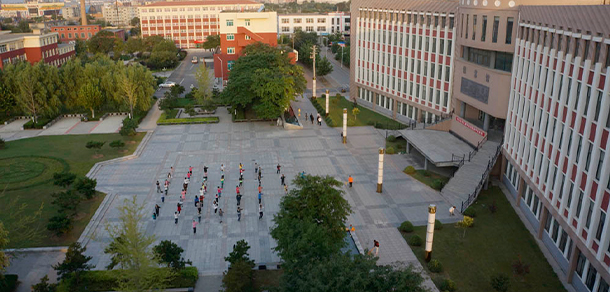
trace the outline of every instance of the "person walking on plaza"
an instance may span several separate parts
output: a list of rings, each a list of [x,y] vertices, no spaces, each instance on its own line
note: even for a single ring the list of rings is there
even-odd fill
[[[285,176],[283,173],[280,178],[281,180],[281,185],[285,185]]]
[[[197,196],[195,196],[194,203],[194,205],[196,208],[199,201],[199,197]]]
[[[240,172],[243,168],[243,165],[240,161],[239,168]]]
[[[193,174],[192,173],[193,167],[191,166],[189,166],[189,173]]]
[[[200,224],[201,220],[201,203],[198,207],[198,221]]]
[[[275,173],[280,174],[280,171],[281,167],[279,163],[277,166],[277,172]]]
[[[220,207],[219,211],[220,223],[222,223],[222,220],[224,212]]]
[[[244,176],[240,175],[239,184],[239,186],[243,186],[243,177]]]
[[[242,196],[241,194],[237,194],[236,197],[237,202],[237,206],[240,206],[240,204]]]
[[[193,233],[196,234],[196,229],[197,223],[194,218],[192,222]]]
[[[262,199],[262,193],[260,192],[258,193],[258,197],[259,205],[261,203]]]
[[[259,220],[263,218],[263,208],[262,204],[259,204]]]
[[[258,192],[261,193],[263,189],[262,186],[259,185],[258,188]]]
[[[225,170],[224,165],[225,164],[221,164],[220,171],[221,169],[221,173],[224,173],[224,168]]]
[[[311,125],[312,124],[314,124],[314,119],[313,114],[310,114]]]
[[[155,212],[158,217],[160,212],[160,207],[157,203],[155,206]]]
[[[285,194],[288,194],[288,187],[285,183],[284,186]]]
[[[240,195],[238,194],[240,194],[240,190],[239,186],[236,186],[236,194]]]
[[[175,222],[176,225],[178,222],[178,212],[175,212],[174,216]]]
[[[452,206],[449,208],[450,216],[455,216],[455,211],[456,207],[454,206]]]
[[[180,203],[181,202],[183,202],[185,200],[186,190],[185,188],[181,193]]]
[[[351,175],[348,177],[349,186],[351,189],[353,182],[353,177]]]
[[[215,201],[213,201],[213,206],[215,215],[217,213],[218,205],[219,204]]]
[[[217,191],[219,199],[222,195],[222,188],[217,186]]]
[[[258,165],[255,161],[254,171],[255,169],[255,176],[258,172]]]
[[[157,192],[160,193],[162,192],[160,184],[158,180],[157,179],[156,184]]]
[[[221,177],[220,183],[221,181],[221,186],[219,187],[224,188],[224,183],[225,179],[223,174]]]
[[[157,216],[155,212],[153,212],[152,217],[155,222],[157,217]]]
[[[238,222],[241,220],[241,209],[242,208],[238,207],[237,208]]]
[[[178,214],[181,214],[181,210],[182,208],[180,203],[178,203],[177,206],[177,210]]]

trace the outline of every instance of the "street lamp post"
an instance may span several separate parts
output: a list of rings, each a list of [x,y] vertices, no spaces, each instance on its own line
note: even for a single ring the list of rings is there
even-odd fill
[[[378,176],[377,189],[377,193],[381,193],[382,192],[383,172],[384,157],[385,149],[383,148],[379,148],[379,152],[378,169]]]
[[[217,56],[221,64],[221,89],[224,89],[224,69],[222,59],[221,60],[220,56]]]
[[[341,46],[341,68],[343,68],[343,48],[345,47]]]
[[[316,96],[316,55],[316,45],[313,45],[312,48],[312,52],[310,57],[313,59],[313,69],[312,92],[312,97],[315,98]]]
[[[343,111],[343,138],[342,140],[343,144],[346,144],[347,140],[347,136],[346,138],[347,132],[347,108],[344,108]]]
[[[436,205],[432,204],[428,206],[428,217],[427,230],[425,248],[425,261],[428,262],[431,260],[432,253],[432,249],[434,230],[435,221]]]

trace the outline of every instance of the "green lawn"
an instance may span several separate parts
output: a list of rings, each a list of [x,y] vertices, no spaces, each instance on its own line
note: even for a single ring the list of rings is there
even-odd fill
[[[362,126],[373,125],[376,123],[383,128],[391,128],[404,127],[404,125],[387,117],[361,106],[356,106],[360,111],[359,115],[354,116],[352,111],[354,107],[353,102],[349,101],[342,97],[339,98],[331,96],[330,99],[330,110],[329,114],[333,122],[333,127],[342,127],[343,113],[343,108],[347,108],[348,118],[348,126]],[[326,105],[325,97],[319,97],[313,102],[317,102],[322,108],[322,113],[325,113],[325,103]]]
[[[401,137],[398,137],[394,140],[396,141],[391,142],[386,140],[386,148],[387,150],[390,146],[391,147],[394,149],[394,153],[405,152],[406,150],[406,141],[405,139]]]
[[[433,172],[420,169],[411,174],[407,172],[406,168],[403,172],[409,175],[419,181],[431,187],[431,188],[435,188],[432,183],[437,179],[441,181],[443,186],[448,182],[450,178]],[[439,190],[441,189],[436,188],[437,189]]]
[[[67,245],[78,238],[103,199],[103,193],[90,200],[81,202],[75,221],[73,230],[65,236],[57,237],[45,229],[48,219],[56,214],[57,208],[51,204],[52,199],[51,194],[61,190],[59,186],[54,186],[51,180],[53,173],[66,169],[78,175],[85,175],[96,162],[112,159],[133,153],[145,134],[139,133],[133,137],[123,137],[117,134],[68,135],[62,136],[43,136],[7,142],[6,148],[0,151],[0,190],[0,221],[9,226],[17,219],[10,216],[9,203],[16,199],[19,205],[26,204],[24,213],[30,215],[43,205],[40,226],[44,231],[41,238],[37,241],[27,242],[10,241],[9,247],[27,247]],[[107,142],[99,152],[103,157],[94,156],[95,152],[84,147],[86,143],[91,140]],[[124,150],[119,150],[109,147],[109,142],[120,139],[126,143]]]
[[[183,108],[187,106],[188,105],[194,105],[196,104],[196,100],[195,99],[183,98],[176,98],[175,103],[173,106],[173,107],[178,108]]]
[[[444,270],[441,274],[430,273],[435,283],[439,283],[443,278],[449,278],[457,284],[458,291],[467,292],[481,292],[494,291],[490,284],[490,277],[502,273],[510,278],[510,287],[508,291],[520,291],[553,292],[566,291],[549,264],[538,247],[533,237],[525,227],[498,186],[490,189],[481,193],[477,201],[473,206],[476,211],[477,215],[474,219],[474,227],[468,229],[463,237],[463,229],[456,228],[454,224],[445,224],[443,229],[435,231],[434,237],[432,258],[438,260],[442,263]],[[530,264],[530,272],[523,280],[512,275],[512,263],[520,257],[525,264]],[[425,240],[426,226],[417,226],[412,234],[402,234],[407,239],[415,234]],[[427,266],[424,260],[424,247],[412,247],[414,253],[427,270]],[[495,203],[497,210],[494,214],[489,209],[489,205]],[[437,210],[442,213],[448,210]]]

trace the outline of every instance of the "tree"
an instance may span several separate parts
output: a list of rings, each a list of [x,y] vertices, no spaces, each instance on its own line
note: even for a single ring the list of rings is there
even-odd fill
[[[81,200],[77,193],[71,190],[69,190],[62,192],[57,192],[50,195],[54,198],[51,204],[58,206],[60,213],[65,213],[71,215],[76,213],[76,209],[78,206]]]
[[[354,120],[357,120],[357,116],[360,112],[359,108],[355,107],[352,109],[352,113],[354,117]]]
[[[0,278],[6,269],[10,264],[9,257],[5,254],[4,250],[7,246],[10,241],[8,236],[9,232],[5,228],[3,222],[0,221]]]
[[[76,40],[75,41],[75,49],[76,57],[86,57],[87,47],[87,42],[83,40],[78,39]]]
[[[140,18],[136,17],[132,18],[130,21],[130,25],[133,26],[139,26],[140,24]]]
[[[123,40],[118,38],[115,38],[114,41],[114,45],[112,50],[113,54],[113,59],[115,60],[119,60],[125,48],[125,44]]]
[[[43,226],[39,225],[44,203],[41,203],[39,208],[33,208],[21,201],[19,196],[15,196],[7,203],[0,206],[0,211],[4,216],[4,227],[10,237],[11,247],[15,248],[19,248],[27,244],[28,245],[37,244],[41,242],[43,238]],[[0,250],[2,250],[2,241],[0,238]],[[0,267],[0,272],[1,274],[2,267]],[[8,244],[7,240],[4,244]],[[1,196],[5,194],[0,194]]]
[[[376,264],[377,258],[365,255],[357,255],[351,256],[347,254],[339,253],[333,255],[326,259],[313,260],[304,264],[303,271],[307,271],[297,276],[291,275],[282,278],[280,286],[283,291],[299,292],[312,291],[328,292],[335,291],[351,291],[356,292],[379,291],[400,291],[421,292],[428,291],[420,286],[424,280],[418,272],[413,271],[411,267],[404,269],[391,266],[379,266]]]
[[[88,141],[85,146],[89,149],[94,149],[96,153],[99,153],[99,151],[103,146],[105,143],[106,142],[96,141]]]
[[[248,249],[249,251],[250,247],[246,241],[242,239],[236,242],[233,247],[233,251],[229,253],[229,256],[224,258],[224,259],[232,265],[236,263],[241,261],[247,263],[252,268],[255,266],[254,261],[249,258]]]
[[[249,258],[248,251],[250,247],[246,241],[242,239],[233,246],[233,250],[225,260],[230,263],[229,271],[224,275],[222,282],[226,292],[236,292],[255,291],[253,283],[253,273],[252,268],[255,266],[254,261]]]
[[[112,141],[109,145],[111,146],[109,147],[116,148],[122,148],[126,145],[125,144],[122,140],[116,140]]]
[[[463,234],[463,238],[465,238],[466,230],[471,227],[472,227],[474,223],[474,219],[473,218],[468,216],[464,216],[463,219],[463,220],[457,222],[456,225],[458,227],[463,229],[464,230]]]
[[[267,68],[263,68],[255,71],[252,77],[253,84],[252,82],[251,90],[259,97],[258,101],[253,107],[259,118],[266,119],[275,119],[290,106],[290,101],[294,100],[294,96],[297,94],[295,84],[296,81],[291,74],[285,74],[280,67],[279,71]]]
[[[316,76],[324,76],[330,74],[333,70],[332,64],[330,62],[326,57],[320,57],[318,53],[316,64]]]
[[[107,54],[112,51],[115,44],[115,38],[113,33],[109,31],[103,30],[96,34],[87,41],[87,46],[90,53],[97,54],[95,53]]]
[[[56,215],[50,218],[46,228],[50,231],[54,231],[56,235],[59,236],[68,232],[72,229],[72,220],[71,216],[69,216],[65,213],[61,212]]]
[[[121,256],[116,258],[117,262],[124,270],[121,272],[117,287],[113,288],[119,291],[142,291],[160,289],[165,288],[168,280],[172,273],[169,269],[159,269],[151,247],[155,239],[154,235],[150,236],[146,234],[142,227],[145,221],[144,206],[138,204],[135,195],[131,200],[125,199],[123,203],[118,207],[119,214],[119,223],[111,225],[107,224],[105,228],[112,241],[113,251]]]
[[[0,112],[2,112],[9,117],[13,111],[17,108],[17,103],[15,97],[15,89],[13,85],[9,83],[11,79],[7,77],[5,79],[3,73],[4,72],[0,71]]]
[[[495,275],[491,277],[491,285],[493,289],[500,292],[507,292],[510,286],[510,281],[509,277],[505,275],[500,273]]]
[[[343,191],[336,188],[343,184],[329,176],[297,176],[293,181],[294,188],[281,200],[279,210],[273,220],[276,225],[271,231],[271,235],[277,242],[276,250],[285,263],[287,270],[296,269],[304,263],[315,260],[322,259],[339,252],[344,245],[345,229],[345,223],[351,211],[349,204],[342,195]]]
[[[150,107],[152,100],[152,96],[155,91],[156,82],[150,71],[149,71],[143,66],[135,64],[124,68],[118,77],[118,93],[114,96],[118,102],[122,104],[128,108],[130,112],[130,118],[133,119],[134,110],[146,110]]]
[[[53,284],[48,282],[49,280],[48,275],[46,275],[42,278],[41,278],[40,282],[34,285],[32,285],[32,292],[55,292],[57,287],[57,284]]]
[[[20,62],[15,65],[8,65],[5,69],[5,74],[8,78],[8,82],[15,88],[15,98],[18,105],[23,112],[32,116],[33,122],[37,124],[39,115],[50,116],[57,113],[61,104],[60,95],[58,75],[58,69],[43,62],[39,62],[34,65],[24,62]]]
[[[131,38],[129,39],[128,39],[125,45],[125,48],[126,52],[132,54],[136,52],[140,52],[143,51],[144,47],[144,45],[142,39],[138,38]]]
[[[208,36],[207,36],[203,44],[203,48],[206,49],[215,49],[218,47],[220,47],[220,35],[210,35]]]
[[[212,76],[210,71],[205,64],[200,65],[195,75],[198,87],[198,88],[195,94],[195,98],[199,104],[203,104],[210,99],[212,94],[211,90],[213,82]]]
[[[95,179],[91,179],[87,177],[83,177],[78,179],[74,185],[74,189],[77,191],[87,199],[91,199],[96,193],[95,189],[97,184],[97,182]]]
[[[73,183],[76,178],[76,174],[68,172],[63,172],[59,173],[54,173],[53,177],[54,183],[54,185],[57,185],[65,188],[69,186]]]
[[[184,268],[187,264],[192,265],[192,262],[190,260],[186,260],[181,256],[184,250],[176,244],[168,240],[163,240],[157,245],[153,247],[153,251],[157,260],[160,264],[164,264],[172,268],[176,269],[180,269]]]
[[[104,102],[102,93],[99,87],[94,84],[88,82],[81,86],[78,92],[78,99],[77,101],[79,105],[85,108],[89,109],[92,115],[92,118],[95,118],[95,110],[102,106],[103,102]]]
[[[104,253],[111,255],[110,263],[104,269],[111,270],[118,266],[118,267],[122,269],[124,268],[123,264],[125,256],[119,250],[119,246],[124,244],[123,236],[119,234],[119,236],[114,238],[112,242],[104,249]]]
[[[58,281],[64,279],[69,278],[73,279],[74,283],[77,287],[80,282],[82,272],[87,271],[95,267],[95,266],[87,263],[93,258],[82,254],[86,251],[86,247],[82,247],[79,242],[73,242],[69,247],[66,253],[64,261],[53,266],[54,270],[56,270],[58,275]]]

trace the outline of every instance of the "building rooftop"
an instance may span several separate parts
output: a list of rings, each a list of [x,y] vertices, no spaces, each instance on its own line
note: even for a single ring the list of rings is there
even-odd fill
[[[8,33],[6,34],[0,34],[0,42],[2,42],[10,40],[17,39],[21,37],[30,36],[34,36],[37,34],[29,33]]]
[[[248,4],[262,4],[255,1],[247,0],[210,0],[206,1],[187,1],[165,2],[159,2],[151,3],[142,7],[154,7],[175,6],[192,6],[215,5],[225,5]]]

